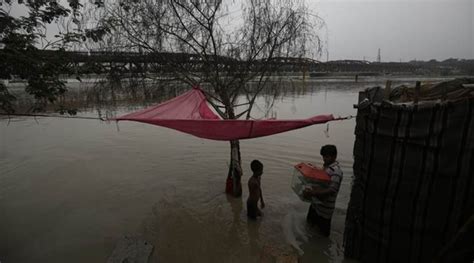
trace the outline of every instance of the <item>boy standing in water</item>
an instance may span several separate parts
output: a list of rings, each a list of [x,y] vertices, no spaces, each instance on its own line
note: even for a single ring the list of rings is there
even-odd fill
[[[263,173],[263,164],[257,160],[253,160],[251,163],[251,168],[253,175],[248,179],[249,196],[247,200],[247,214],[250,219],[255,219],[259,216],[263,215],[258,206],[258,201],[260,198],[262,210],[265,206],[263,198],[261,187],[261,176]]]
[[[331,180],[328,188],[317,187],[315,186],[311,189],[307,189],[303,192],[304,198],[309,198],[316,197],[317,199],[313,199],[307,215],[307,222],[311,225],[317,225],[324,236],[329,236],[330,232],[331,220],[333,212],[335,207],[335,203],[342,179],[343,175],[338,162],[336,161],[337,155],[337,148],[333,145],[326,145],[321,148],[320,153],[322,155],[324,163],[324,171],[330,176]]]

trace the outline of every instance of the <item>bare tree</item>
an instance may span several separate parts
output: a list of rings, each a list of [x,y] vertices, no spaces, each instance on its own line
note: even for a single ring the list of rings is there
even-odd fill
[[[295,0],[251,0],[241,4],[236,1],[212,0],[147,0],[141,1],[126,0],[105,2],[102,17],[98,23],[108,26],[120,41],[120,45],[128,50],[145,52],[163,59],[163,63],[176,77],[186,83],[205,87],[207,97],[209,102],[223,119],[251,118],[251,113],[257,97],[278,68],[286,58],[297,58],[312,57],[320,53],[320,41],[316,33],[318,22],[309,13],[303,1]],[[242,173],[239,141],[230,141],[231,150],[228,182],[232,180],[232,189],[226,192],[241,197],[241,179]]]

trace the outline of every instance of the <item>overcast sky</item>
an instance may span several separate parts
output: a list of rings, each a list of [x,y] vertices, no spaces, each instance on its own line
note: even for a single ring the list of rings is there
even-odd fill
[[[335,0],[306,0],[312,12],[324,19],[326,25],[319,33],[324,45],[324,52],[320,60],[324,61],[328,60],[351,59],[375,61],[380,47],[382,61],[394,61],[425,60],[434,59],[441,60],[452,58],[474,59],[474,22],[473,18],[474,10],[474,0]],[[12,13],[20,14],[22,10],[12,10]],[[54,35],[54,25],[48,33]]]
[[[310,8],[326,21],[327,33],[323,30],[321,36],[323,40],[327,41],[326,46],[330,60],[345,59],[365,59],[371,61],[376,60],[378,49],[381,48],[381,61],[406,61],[414,59],[420,60],[456,58],[474,59],[473,19],[474,9],[474,0],[378,0],[374,1],[348,0],[320,0],[311,2]],[[321,60],[326,60],[326,51]]]

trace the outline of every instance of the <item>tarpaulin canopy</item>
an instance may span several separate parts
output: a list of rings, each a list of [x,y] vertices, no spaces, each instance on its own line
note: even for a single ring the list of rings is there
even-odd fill
[[[307,119],[287,120],[277,120],[273,119],[263,120],[231,120],[223,119],[212,111],[208,105],[204,94],[198,87],[193,89],[179,96],[155,106],[151,107],[115,118],[115,120],[120,121],[124,120],[141,122],[170,128],[202,138],[217,140],[233,140],[246,139],[266,136],[292,130],[320,123],[325,123],[334,119],[333,115],[318,115]]]

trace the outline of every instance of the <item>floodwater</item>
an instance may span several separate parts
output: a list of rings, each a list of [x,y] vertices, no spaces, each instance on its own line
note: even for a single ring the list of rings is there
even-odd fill
[[[243,181],[244,190],[242,199],[225,196],[224,190],[229,154],[229,143],[201,139],[166,128],[133,122],[112,123],[80,119],[32,118],[19,118],[10,120],[0,120],[0,256],[1,263],[20,262],[105,262],[122,236],[139,237],[155,246],[149,262],[294,262],[299,256],[302,262],[343,262],[343,244],[344,222],[351,189],[355,120],[336,121],[329,124],[317,125],[277,135],[241,141],[241,149],[244,172]],[[330,238],[324,238],[305,225],[305,218],[308,204],[299,200],[290,187],[294,164],[304,161],[322,164],[318,149],[325,144],[336,144],[339,150],[339,159],[344,175],[333,218]],[[298,89],[285,92],[277,99],[270,113],[278,118],[304,118],[319,114],[356,115],[353,104],[357,103],[358,91],[383,83],[385,79],[368,79],[355,83],[351,80],[328,80],[310,82]],[[246,183],[251,173],[248,165],[254,159],[260,159],[264,165],[262,180],[263,194],[266,204],[264,217],[256,222],[247,222],[245,204],[248,193]],[[396,83],[405,82],[414,83],[415,79],[395,79]],[[264,101],[260,99],[260,111],[265,111]],[[95,112],[81,112],[87,116],[94,116]],[[118,114],[128,112],[120,108]]]

